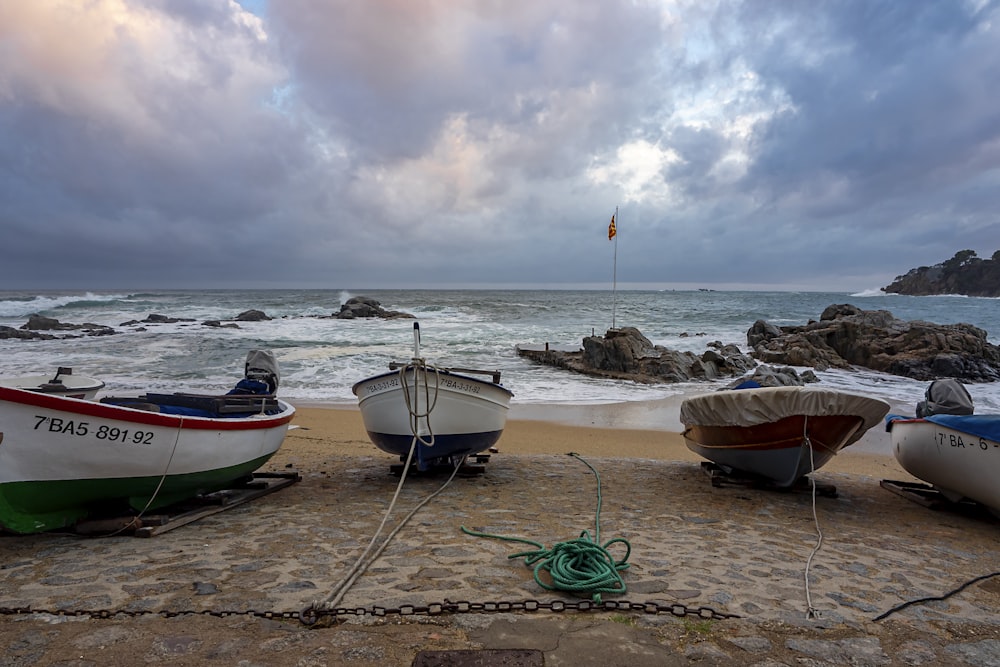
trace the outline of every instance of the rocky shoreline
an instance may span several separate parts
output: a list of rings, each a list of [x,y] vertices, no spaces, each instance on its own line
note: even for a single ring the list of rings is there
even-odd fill
[[[886,310],[866,311],[849,304],[837,304],[827,307],[817,320],[800,326],[776,326],[758,319],[747,332],[748,355],[736,346],[712,342],[701,356],[655,345],[638,330],[631,327],[609,330],[605,335],[584,337],[581,349],[519,346],[518,355],[536,362],[590,375],[641,382],[683,382],[731,377],[744,381],[750,377],[763,386],[798,385],[816,380],[815,375],[798,373],[793,367],[810,367],[817,370],[863,368],[921,380],[949,377],[970,382],[992,382],[1000,380],[1000,347],[987,342],[987,332],[968,324],[937,324],[921,321],[902,321]]]

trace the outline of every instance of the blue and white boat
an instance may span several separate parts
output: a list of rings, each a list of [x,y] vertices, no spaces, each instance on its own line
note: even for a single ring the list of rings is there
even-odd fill
[[[886,428],[890,432],[893,452],[898,462],[908,473],[932,485],[946,499],[956,503],[966,499],[982,504],[1000,518],[1000,414],[974,414],[973,401],[965,387],[954,378],[933,381],[926,390],[926,400],[917,404],[916,417],[890,415],[886,416]]]
[[[377,448],[405,460],[411,457],[419,470],[427,470],[439,465],[458,465],[465,457],[483,452],[493,446],[500,438],[506,423],[512,392],[500,384],[500,371],[481,371],[468,369],[438,368],[428,364],[420,356],[419,324],[414,322],[414,356],[409,363],[392,363],[388,372],[370,377],[357,383],[353,387],[368,435]],[[488,379],[479,378],[474,375],[486,375]]]

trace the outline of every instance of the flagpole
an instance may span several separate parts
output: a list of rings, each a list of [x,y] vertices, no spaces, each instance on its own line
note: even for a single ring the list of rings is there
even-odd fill
[[[613,299],[612,322],[612,329],[616,329],[616,275],[617,253],[618,234],[617,233],[617,223],[615,222],[618,218],[618,207],[617,205],[614,216],[612,219],[612,223],[614,226],[614,241],[613,264]]]

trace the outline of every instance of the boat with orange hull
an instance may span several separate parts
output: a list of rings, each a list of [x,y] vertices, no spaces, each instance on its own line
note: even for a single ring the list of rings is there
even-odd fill
[[[818,388],[795,387],[752,388],[718,392],[688,398],[681,404],[680,419],[685,427],[683,434],[687,448],[729,472],[738,471],[764,478],[779,488],[791,487],[804,476],[820,468],[841,450],[858,440],[888,413],[889,404],[879,399],[843,392]]]

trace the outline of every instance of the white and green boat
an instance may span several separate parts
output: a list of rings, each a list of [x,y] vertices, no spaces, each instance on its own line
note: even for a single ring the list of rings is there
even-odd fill
[[[252,473],[268,461],[280,448],[296,409],[270,394],[210,396],[150,393],[133,399],[105,398],[97,402],[15,388],[0,386],[0,532],[33,533],[71,527],[81,519],[108,514],[151,510],[225,488]]]

